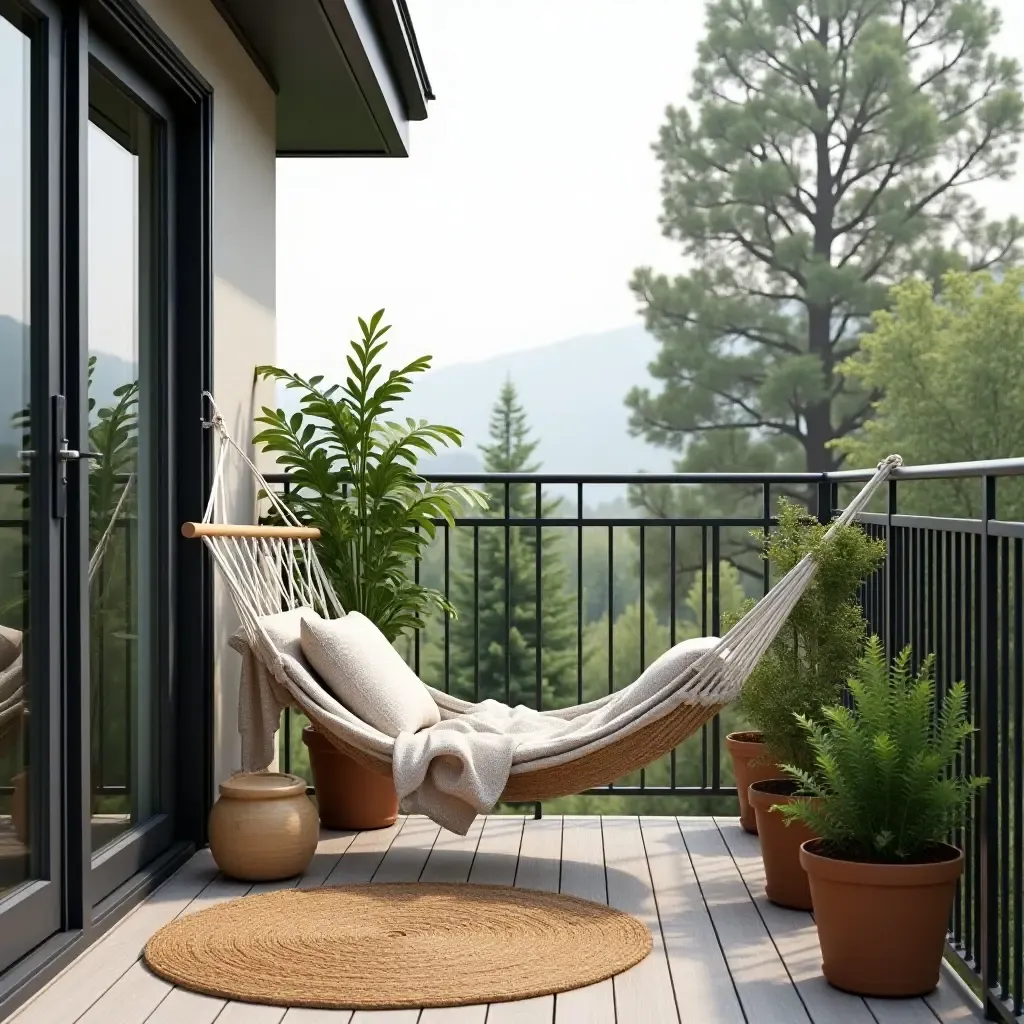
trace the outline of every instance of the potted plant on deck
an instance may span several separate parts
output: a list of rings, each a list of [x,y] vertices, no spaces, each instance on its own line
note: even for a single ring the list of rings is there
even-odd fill
[[[857,523],[836,526],[827,543],[823,541],[828,527],[809,517],[801,506],[783,500],[779,508],[777,529],[765,540],[763,555],[778,575],[788,573],[805,555],[812,555],[817,566],[813,580],[745,684],[739,703],[740,711],[758,731],[763,747],[762,761],[750,765],[757,774],[748,784],[747,799],[761,842],[768,896],[774,903],[796,909],[810,909],[810,890],[798,857],[801,843],[811,837],[802,824],[788,824],[773,808],[799,798],[797,782],[778,766],[784,764],[810,769],[815,755],[795,714],[817,721],[823,706],[835,701],[862,653],[867,631],[859,599],[859,589],[884,558],[884,543],[869,538]]]
[[[956,884],[963,868],[963,853],[946,842],[951,830],[961,824],[968,801],[986,779],[960,776],[955,768],[972,727],[967,717],[967,692],[962,682],[950,687],[938,708],[931,655],[915,676],[908,647],[890,669],[881,642],[873,637],[849,685],[853,708],[835,705],[824,710],[824,723],[802,718],[800,723],[816,756],[811,771],[788,765],[814,800],[782,807],[782,814],[809,827],[818,837],[803,844],[800,857],[810,880],[825,977],[835,987],[866,996],[908,997],[926,994],[936,987]]]
[[[290,488],[281,498],[303,524],[319,528],[318,556],[344,609],[366,615],[393,644],[402,634],[421,628],[429,611],[455,612],[442,593],[420,584],[411,572],[415,561],[435,534],[437,519],[452,524],[464,507],[486,507],[486,494],[469,487],[449,483],[429,484],[416,472],[419,457],[436,455],[439,447],[461,446],[462,434],[454,428],[406,418],[400,423],[394,411],[412,387],[413,377],[429,369],[431,358],[426,355],[386,374],[381,361],[387,345],[381,309],[367,323],[360,318],[361,339],[351,342],[346,382],[324,387],[321,375],[306,379],[278,367],[258,366],[256,374],[298,392],[299,410],[290,414],[281,409],[264,408],[256,420],[263,428],[253,441],[290,473]],[[390,824],[397,817],[397,798],[391,780],[357,764],[308,727],[302,737],[308,749],[321,821],[332,828],[369,828]]]

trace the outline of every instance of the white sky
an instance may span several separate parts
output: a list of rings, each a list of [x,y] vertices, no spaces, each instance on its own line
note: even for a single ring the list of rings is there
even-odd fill
[[[278,160],[278,361],[307,373],[338,370],[357,318],[385,306],[395,359],[431,352],[437,365],[469,361],[633,323],[639,319],[627,283],[634,268],[644,263],[669,272],[683,268],[677,248],[659,235],[659,169],[651,148],[668,103],[685,103],[704,17],[702,0],[411,0],[412,13],[437,101],[429,104],[429,120],[412,125],[410,159]],[[0,313],[22,318],[25,294],[20,239],[24,237],[22,162],[16,145],[0,163]],[[0,21],[0,95],[7,100],[21,95],[24,74],[22,37]],[[1024,0],[998,0],[1004,14],[1003,46],[1024,59]],[[995,213],[1024,209],[1016,183],[984,187],[979,196]],[[24,139],[21,104],[0,102],[0,139]],[[128,269],[96,253],[94,272],[110,271],[111,296]],[[130,355],[130,331],[122,339],[94,337],[92,347]],[[117,312],[95,311],[96,322],[112,325]],[[94,177],[114,187],[114,175]]]
[[[291,370],[330,373],[342,365],[339,350],[355,334],[357,317],[385,306],[394,358],[432,353],[435,366],[470,361],[639,321],[628,280],[638,264],[673,273],[684,267],[678,249],[660,236],[659,168],[651,149],[667,105],[685,103],[703,26],[704,4],[695,0],[409,0],[436,101],[428,105],[429,119],[412,125],[410,159],[369,161],[283,160],[278,161],[278,356]],[[998,0],[1004,15],[1003,45],[1024,59],[1024,0]],[[1016,184],[983,186],[978,196],[999,214],[1024,208]]]

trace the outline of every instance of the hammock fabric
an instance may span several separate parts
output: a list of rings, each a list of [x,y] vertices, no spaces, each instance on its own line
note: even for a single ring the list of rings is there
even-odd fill
[[[208,425],[217,431],[220,441],[212,491],[202,522],[183,524],[183,536],[203,538],[232,595],[250,652],[267,668],[294,708],[305,714],[313,727],[344,753],[377,773],[390,774],[395,740],[352,715],[318,682],[296,678],[293,659],[277,649],[260,620],[282,611],[309,608],[330,619],[345,613],[315,552],[319,530],[304,526],[276,495],[253,462],[229,434],[211,395],[205,394],[213,411]],[[665,756],[733,700],[814,576],[817,563],[807,555],[716,644],[698,657],[666,685],[639,702],[622,701],[632,687],[584,705],[559,711],[537,712],[538,717],[572,721],[594,713],[604,723],[598,728],[585,728],[556,751],[546,730],[517,744],[502,800],[527,802],[551,799],[606,785]],[[225,468],[228,455],[241,461],[250,470],[258,490],[285,526],[243,526],[225,522],[221,514],[226,507]],[[826,543],[836,528],[853,520],[902,460],[889,456],[825,534]],[[479,707],[427,686],[443,720],[473,713]],[[599,714],[617,706],[625,707],[620,717]]]

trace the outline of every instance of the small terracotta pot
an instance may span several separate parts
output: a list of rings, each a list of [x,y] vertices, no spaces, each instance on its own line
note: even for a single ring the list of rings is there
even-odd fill
[[[342,752],[328,740],[308,726],[303,729],[302,739],[308,749],[320,821],[324,827],[337,830],[367,830],[387,827],[398,819],[398,798],[390,775],[377,773],[363,766]]]
[[[849,861],[824,855],[820,839],[803,844],[799,858],[808,875],[822,955],[822,971],[830,985],[861,996],[914,997],[926,995],[937,987],[956,883],[963,870],[964,856],[957,848],[943,844],[936,848],[939,859],[915,864],[890,864]]]
[[[778,805],[788,804],[809,798],[794,796],[799,785],[795,780],[781,778],[757,782],[751,785],[748,792],[748,800],[754,811],[765,871],[765,890],[770,901],[780,906],[798,910],[812,910],[812,899],[807,875],[800,862],[800,850],[803,843],[817,837],[803,822],[789,821],[776,809]]]
[[[15,834],[18,841],[27,846],[29,842],[29,817],[28,772],[24,771],[11,778],[12,790],[10,811]]]
[[[214,860],[226,876],[248,881],[264,881],[290,878],[303,873],[308,866],[316,849],[319,835],[317,815],[306,793],[306,780],[294,775],[268,772],[236,775],[219,786],[221,797],[212,809],[209,820],[209,841]]]
[[[752,834],[757,834],[757,826],[753,809],[748,803],[748,790],[752,783],[779,777],[782,772],[777,762],[766,754],[766,749],[759,732],[737,732],[726,735],[725,745],[731,755],[736,783],[740,808],[740,822],[743,829]]]

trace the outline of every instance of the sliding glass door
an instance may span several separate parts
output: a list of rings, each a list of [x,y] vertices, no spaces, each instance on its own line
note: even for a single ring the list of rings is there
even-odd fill
[[[202,509],[210,472],[210,441],[201,424],[203,391],[211,386],[212,91],[134,0],[62,4],[55,0],[0,0],[0,1015],[121,915],[203,842],[212,788],[210,574],[201,546],[182,541],[176,526]]]
[[[43,940],[60,925],[61,784],[58,770],[60,649],[53,641],[60,633],[60,529],[51,515],[51,481],[44,453],[50,429],[49,389],[56,366],[55,328],[48,314],[47,233],[50,174],[47,151],[48,25],[0,1],[0,259],[0,965]]]
[[[169,844],[173,829],[168,761],[173,733],[166,642],[171,615],[171,587],[166,542],[171,530],[167,473],[160,470],[172,463],[167,423],[170,308],[171,117],[159,97],[101,46],[93,44],[89,68],[87,306],[87,347],[84,368],[79,360],[79,386],[87,392],[89,459],[86,515],[88,520],[87,629],[91,795],[90,826],[94,898],[101,898]]]

